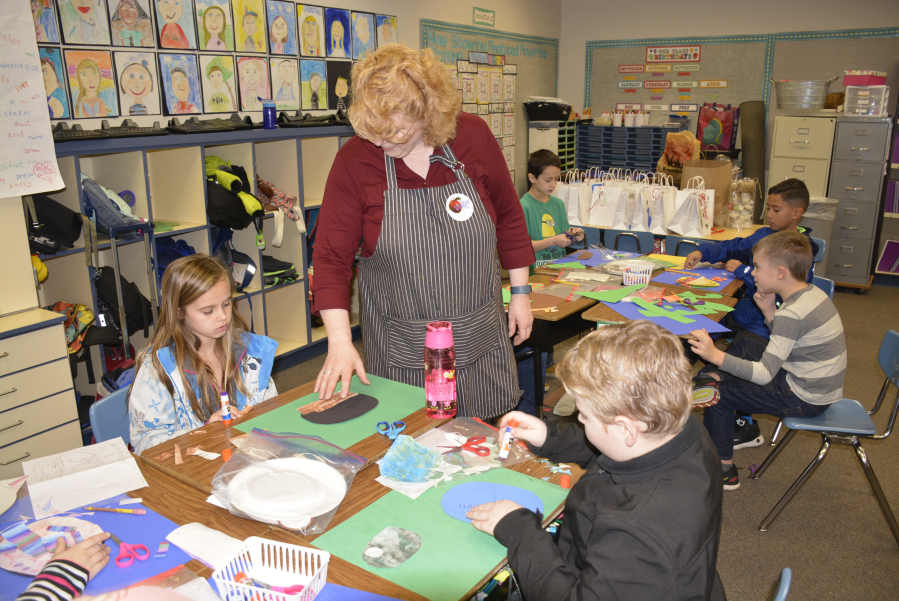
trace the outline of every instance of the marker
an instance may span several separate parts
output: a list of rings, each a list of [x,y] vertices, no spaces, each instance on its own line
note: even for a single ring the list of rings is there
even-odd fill
[[[145,515],[147,510],[143,509],[133,509],[111,508],[89,507],[82,508],[89,511],[108,512],[130,514]]]

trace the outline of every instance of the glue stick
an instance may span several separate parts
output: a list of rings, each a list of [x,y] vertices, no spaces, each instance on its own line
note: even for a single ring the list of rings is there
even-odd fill
[[[228,392],[225,390],[220,393],[220,398],[222,413],[223,422],[226,427],[231,427],[231,422],[230,405]]]
[[[513,437],[512,434],[512,429],[518,427],[518,422],[515,420],[510,420],[507,425],[502,435],[502,439],[498,455],[501,460],[507,459],[510,452]]]

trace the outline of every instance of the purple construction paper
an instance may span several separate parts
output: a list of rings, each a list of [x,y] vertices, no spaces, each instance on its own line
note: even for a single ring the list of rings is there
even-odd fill
[[[728,285],[735,279],[734,275],[725,269],[707,268],[694,269],[684,270],[711,279],[715,277],[724,277],[728,279],[723,282],[717,282],[718,286],[714,288],[710,287],[695,287],[690,289],[700,293],[703,291],[714,292],[719,292]],[[679,273],[667,271],[663,271],[650,281],[658,283],[678,285],[677,280],[684,277],[690,277],[683,273]]]
[[[699,314],[685,316],[695,320],[694,323],[685,324],[663,317],[648,317],[639,312],[640,308],[637,304],[629,302],[609,303],[603,301],[604,305],[610,308],[629,320],[645,319],[651,321],[677,335],[686,335],[694,330],[705,329],[708,333],[723,332],[731,331],[719,323]],[[673,308],[684,307],[677,303],[662,303],[665,308]]]
[[[127,543],[144,545],[151,550],[151,557],[145,561],[136,561],[128,568],[115,567],[114,560],[119,553],[118,545],[110,538],[105,544],[111,547],[110,562],[89,582],[85,591],[85,595],[97,595],[125,588],[191,561],[191,557],[174,545],[170,545],[167,556],[155,559],[152,555],[166,536],[179,526],[148,508],[147,513],[143,515],[97,512],[89,516],[77,516],[78,518],[95,524],[107,532],[111,532]],[[26,589],[34,579],[31,577],[0,570],[0,591],[4,591],[0,598],[5,599],[13,599]],[[98,506],[118,506],[114,503],[128,495],[121,495],[93,505]],[[146,507],[138,504],[124,506],[130,509]],[[73,515],[81,512],[78,510],[72,510]]]
[[[530,509],[536,513],[544,510],[543,501],[534,493],[515,486],[485,482],[466,482],[450,488],[441,499],[441,506],[448,515],[459,520],[471,523],[472,520],[466,517],[465,513],[475,506],[500,500],[510,500],[525,508]]]
[[[607,263],[613,260],[631,259],[643,256],[637,253],[622,251],[608,251],[606,253],[618,255],[613,258],[606,259],[600,250],[596,249],[587,249],[587,251],[592,253],[591,258],[582,260],[574,259],[578,256],[585,250],[578,250],[571,254],[551,262],[552,263],[561,263],[578,262],[588,267],[595,267],[599,265]]]

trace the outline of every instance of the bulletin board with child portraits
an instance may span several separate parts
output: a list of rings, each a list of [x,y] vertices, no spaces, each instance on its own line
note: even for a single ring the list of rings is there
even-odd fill
[[[517,189],[522,193],[527,189],[527,118],[522,105],[532,96],[556,97],[558,88],[558,39],[529,36],[423,19],[421,23],[421,49],[431,48],[452,76],[463,101],[463,111],[480,116],[490,127],[505,157]]]
[[[681,113],[689,117],[688,129],[695,131],[699,107],[706,102],[737,105],[744,101],[763,98],[766,91],[767,59],[770,50],[770,36],[764,35],[594,41],[587,42],[586,58],[585,107],[591,107],[594,116],[606,110],[637,110],[659,115],[659,119],[667,120],[668,114]]]
[[[296,4],[293,0],[30,0],[49,112],[52,122],[74,120],[86,129],[99,128],[101,119],[108,119],[115,126],[124,118],[134,119],[138,125],[147,126],[158,120],[163,127],[171,116],[219,115],[235,112],[261,112],[260,98],[273,98],[279,111],[332,111],[348,108],[351,91],[350,73],[354,62],[382,45],[401,41],[396,16],[317,5]]]

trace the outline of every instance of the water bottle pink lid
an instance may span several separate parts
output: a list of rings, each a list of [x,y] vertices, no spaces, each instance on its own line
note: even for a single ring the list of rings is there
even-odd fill
[[[452,323],[446,321],[429,322],[426,327],[426,332],[425,347],[433,349],[443,349],[453,347]]]

